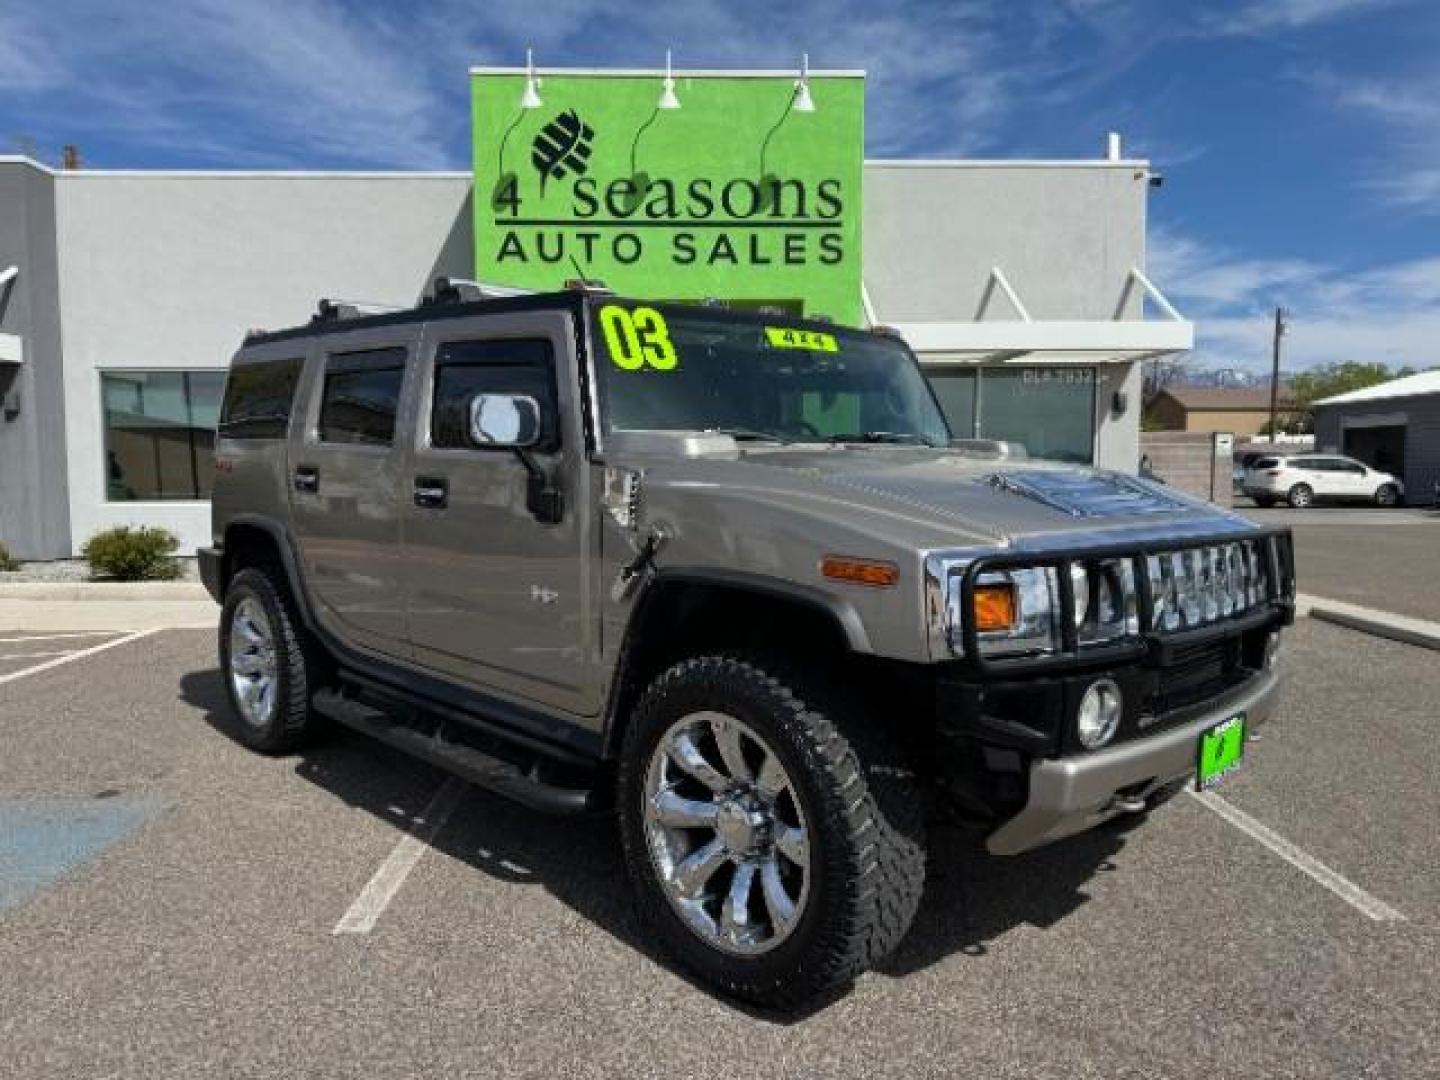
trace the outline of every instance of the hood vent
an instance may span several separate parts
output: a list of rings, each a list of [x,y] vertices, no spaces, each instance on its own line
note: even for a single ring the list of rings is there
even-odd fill
[[[1062,470],[1026,470],[991,474],[985,481],[994,489],[1025,497],[1076,518],[1105,518],[1177,512],[1190,509],[1189,504],[1143,481],[1120,474]]]

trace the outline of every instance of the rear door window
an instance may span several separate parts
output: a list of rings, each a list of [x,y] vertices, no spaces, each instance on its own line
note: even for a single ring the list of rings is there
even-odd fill
[[[285,358],[256,361],[239,361],[232,367],[227,380],[218,428],[220,436],[233,439],[283,439],[286,435],[296,389],[303,366],[303,358]]]
[[[393,440],[407,354],[405,347],[389,347],[362,351],[334,353],[327,358],[317,437],[323,442],[381,446],[389,446]]]

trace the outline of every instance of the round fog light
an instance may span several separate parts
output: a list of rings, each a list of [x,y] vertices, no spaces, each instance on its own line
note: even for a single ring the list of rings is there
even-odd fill
[[[1264,665],[1267,670],[1274,668],[1278,660],[1281,642],[1281,632],[1277,630],[1271,632],[1267,637],[1264,650]]]
[[[1122,696],[1119,688],[1113,680],[1103,679],[1089,685],[1080,701],[1076,717],[1076,728],[1079,741],[1088,749],[1097,749],[1110,741],[1117,731],[1122,710]]]

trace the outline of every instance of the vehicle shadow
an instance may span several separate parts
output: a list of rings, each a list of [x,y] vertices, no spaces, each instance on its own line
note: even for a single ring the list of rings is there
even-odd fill
[[[912,930],[899,949],[876,969],[883,977],[909,976],[957,954],[982,962],[992,942],[1019,926],[1050,927],[1088,901],[1082,887],[1097,872],[1115,869],[1111,858],[1125,843],[1119,830],[1101,830],[1018,857],[989,857],[968,832],[948,825],[932,828],[926,892]],[[514,904],[526,903],[525,889],[538,886],[607,933],[713,996],[714,991],[678,967],[635,916],[613,814],[556,819],[473,786],[459,809],[431,844],[436,850],[488,876],[516,886]],[[332,737],[294,756],[296,774],[350,805],[396,825],[396,786],[414,787],[417,768],[439,783],[444,774],[372,740],[339,728]],[[181,695],[187,703],[204,711],[207,724],[232,739],[238,723],[231,710],[219,670],[191,672],[181,679]],[[780,1025],[801,1022],[846,995],[842,994],[792,1010],[761,1010],[727,998],[725,1004],[752,1017]]]

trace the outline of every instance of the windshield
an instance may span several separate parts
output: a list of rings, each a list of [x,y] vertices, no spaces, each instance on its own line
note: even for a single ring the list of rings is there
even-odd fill
[[[783,317],[738,319],[697,307],[616,302],[597,306],[592,315],[601,408],[605,430],[690,430],[726,432],[741,440],[888,442],[944,446],[951,435],[930,389],[908,349],[898,341],[876,335],[806,329]]]

